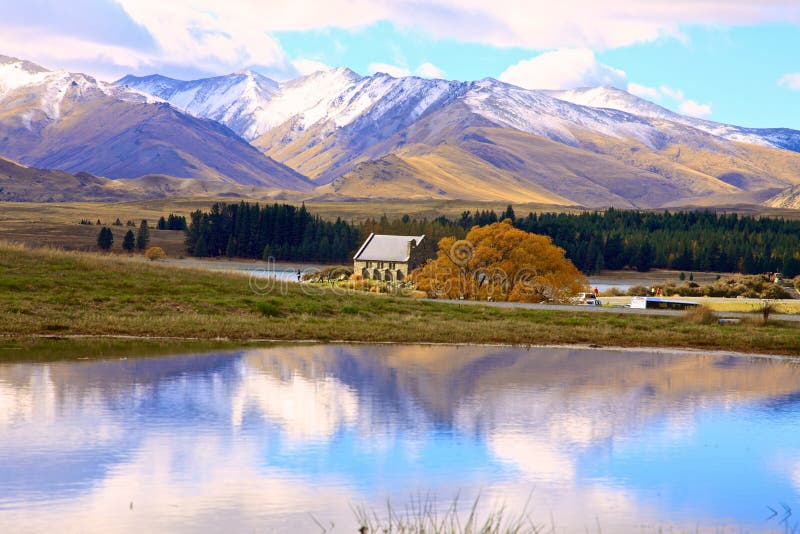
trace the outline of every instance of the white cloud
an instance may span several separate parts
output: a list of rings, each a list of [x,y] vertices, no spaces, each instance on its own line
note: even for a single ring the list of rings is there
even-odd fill
[[[441,69],[435,65],[429,62],[425,62],[418,67],[415,72],[419,76],[425,78],[436,78],[440,79],[445,77],[446,73]]]
[[[628,84],[627,91],[632,94],[641,98],[653,100],[660,100],[662,95],[657,88],[650,87],[636,83],[632,82]]]
[[[768,22],[784,22],[800,24],[800,5],[794,0],[761,0],[757,2],[731,2],[727,0],[707,0],[700,2],[693,0],[617,0],[600,5],[594,0],[571,0],[554,5],[550,0],[432,0],[423,3],[416,0],[393,1],[383,0],[374,2],[386,10],[391,4],[393,20],[403,25],[423,29],[438,37],[503,46],[514,46],[541,49],[575,48],[608,49],[654,40],[666,36],[685,39],[680,27],[692,25],[722,26],[758,24]]]
[[[684,99],[684,95],[683,91],[679,89],[675,89],[665,85],[661,85],[660,88],[661,93],[675,100],[679,100],[679,101]]]
[[[298,73],[304,76],[316,72],[329,70],[333,67],[322,62],[303,58],[292,61],[292,66],[296,69]]]
[[[777,82],[778,86],[787,88],[791,90],[800,91],[800,73],[788,73],[783,76]]]
[[[695,117],[706,117],[712,115],[712,108],[711,104],[701,104],[693,100],[685,100],[679,105],[679,109],[683,114]]]
[[[544,50],[571,49],[603,50],[648,41],[666,36],[680,38],[683,26],[715,26],[750,25],[771,22],[800,24],[800,4],[795,0],[762,0],[755,2],[672,0],[618,0],[598,6],[596,0],[570,0],[554,6],[550,0],[426,0],[310,0],[302,3],[291,0],[170,0],[106,0],[104,9],[93,8],[79,17],[66,17],[63,0],[38,0],[35,9],[22,2],[10,2],[0,23],[0,43],[5,51],[41,62],[57,53],[77,62],[86,60],[127,71],[132,64],[172,72],[181,69],[220,73],[251,66],[297,74],[294,66],[274,36],[276,32],[336,29],[355,30],[383,20],[437,37],[498,46],[510,46]],[[83,45],[73,52],[69,40],[95,45],[101,59],[86,58],[90,51]],[[26,29],[33,37],[22,41],[10,35]],[[79,21],[89,19],[93,24],[80,26]],[[129,17],[127,24],[119,19]]]
[[[673,101],[673,106],[677,108],[682,114],[697,117],[709,117],[712,113],[712,106],[710,103],[706,104],[701,104],[694,100],[686,98],[683,90],[664,85],[657,88],[643,85],[631,82],[628,86],[628,92],[637,96],[650,100],[661,100],[666,98]]]
[[[146,68],[157,63],[158,58],[149,53],[140,52],[123,46],[98,44],[78,37],[64,36],[40,35],[31,29],[21,28],[0,28],[0,48],[3,54],[33,61],[48,69],[58,70],[62,68],[87,72],[107,81],[117,78],[120,74],[130,70]],[[82,69],[91,65],[92,69]]]
[[[504,462],[512,464],[533,478],[545,482],[568,482],[573,480],[575,476],[574,460],[571,456],[557,449],[549,441],[511,432],[498,431],[490,435],[488,442],[490,449],[496,458]]]
[[[286,57],[277,40],[266,32],[258,13],[265,9],[258,9],[250,2],[231,0],[222,5],[211,0],[173,0],[167,3],[160,0],[117,0],[134,21],[148,30],[157,44],[163,57],[171,62],[182,62],[194,64],[205,62],[214,66],[275,65],[287,62]]]
[[[606,85],[622,88],[628,86],[625,72],[599,62],[592,51],[587,49],[566,49],[544,53],[531,59],[521,61],[505,70],[498,78],[502,81],[526,88],[533,89],[569,89],[593,86]]]
[[[384,73],[397,78],[409,76],[410,72],[408,68],[399,66],[382,63],[373,63],[368,66],[368,71],[371,73]]]

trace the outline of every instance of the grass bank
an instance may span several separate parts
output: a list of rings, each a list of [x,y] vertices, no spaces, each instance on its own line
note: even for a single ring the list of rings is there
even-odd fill
[[[314,295],[305,294],[300,286],[291,284],[268,294],[255,294],[245,276],[173,267],[136,258],[42,249],[0,243],[0,333],[15,342],[35,336],[107,335],[245,341],[254,339],[387,342],[496,343],[527,344],[590,344],[606,346],[692,348],[800,355],[800,329],[797,324],[747,322],[739,325],[696,324],[673,317],[511,309],[456,305],[365,294],[339,295],[317,288]]]

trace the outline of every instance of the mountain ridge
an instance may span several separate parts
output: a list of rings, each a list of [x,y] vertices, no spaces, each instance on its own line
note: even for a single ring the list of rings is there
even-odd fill
[[[489,199],[601,207],[652,208],[682,202],[704,203],[713,199],[762,199],[800,183],[800,131],[785,129],[752,129],[687,117],[610,86],[554,92],[525,89],[490,78],[467,82],[413,77],[396,78],[382,73],[364,77],[345,67],[320,71],[281,83],[249,70],[186,82],[159,75],[124,77],[108,87],[88,78],[65,90],[58,113],[29,108],[40,95],[17,90],[16,108],[4,107],[3,74],[0,66],[0,153],[21,161],[75,170],[90,160],[95,173],[115,177],[148,174],[189,175],[204,180],[219,180],[305,192],[309,198],[434,198]],[[54,146],[49,134],[52,122],[63,123],[86,114],[97,136],[76,133],[74,128]],[[29,137],[29,144],[49,150],[35,159],[6,148],[10,124]],[[64,98],[83,84],[95,92],[102,105],[87,106],[78,97]],[[112,125],[137,105],[138,118],[123,129]],[[99,162],[88,157],[89,147],[102,147],[107,161]],[[266,183],[259,176],[272,172],[279,176]],[[143,160],[152,164],[148,173],[140,173]]]
[[[109,178],[132,178],[152,174],[167,174],[180,178],[190,178],[298,190],[311,190],[311,184],[304,176],[262,154],[221,123],[184,113],[167,102],[137,90],[104,83],[84,74],[48,70],[31,63],[6,57],[0,63],[0,154],[27,165],[76,172],[84,171]]]

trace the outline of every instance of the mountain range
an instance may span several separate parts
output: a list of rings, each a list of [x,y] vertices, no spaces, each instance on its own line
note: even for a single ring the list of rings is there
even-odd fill
[[[495,200],[595,207],[654,207],[775,202],[800,183],[800,130],[744,128],[683,116],[616,88],[599,87],[565,91],[530,91],[492,79],[464,82],[385,75],[361,76],[346,68],[336,68],[280,83],[249,70],[190,82],[160,76],[126,77],[109,85],[85,75],[45,70],[28,62],[0,57],[0,155],[24,164],[92,174],[114,179],[156,175],[298,192],[299,198],[336,199],[436,199]]]
[[[307,190],[313,187],[305,177],[265,156],[221,123],[192,116],[163,101],[140,92],[101,82],[84,74],[48,70],[28,62],[0,56],[0,155],[26,165],[76,172],[86,172],[112,179],[137,177],[154,174],[241,184]]]

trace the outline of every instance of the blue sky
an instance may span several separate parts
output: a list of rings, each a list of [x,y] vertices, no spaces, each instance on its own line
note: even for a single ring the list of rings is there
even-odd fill
[[[427,0],[338,0],[295,2],[285,0],[73,0],[0,0],[0,53],[29,59],[45,66],[87,72],[109,81],[128,73],[143,74],[157,73],[185,79],[226,73],[249,67],[277,79],[286,79],[329,66],[347,66],[364,75],[380,70],[395,75],[416,75],[463,80],[493,77],[530,88],[567,88],[603,84],[614,85],[682,113],[745,126],[800,128],[800,3],[795,0],[762,0],[748,4],[719,0],[617,0],[600,3],[588,0],[571,0],[559,3],[542,0]]]

